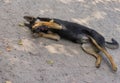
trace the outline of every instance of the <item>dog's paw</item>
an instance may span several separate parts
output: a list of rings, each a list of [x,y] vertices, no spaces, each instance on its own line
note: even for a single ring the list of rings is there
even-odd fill
[[[98,68],[100,67],[100,64],[97,64],[95,65],[97,69]]]
[[[113,71],[116,72],[117,70],[117,66],[115,66],[114,68],[113,66]]]
[[[58,41],[61,39],[59,38],[54,39],[57,41]]]
[[[60,36],[58,35],[56,35],[55,40],[58,41],[60,40]]]

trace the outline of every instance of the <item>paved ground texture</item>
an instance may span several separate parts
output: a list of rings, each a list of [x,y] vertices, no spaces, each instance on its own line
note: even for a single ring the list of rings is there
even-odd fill
[[[57,42],[55,41],[43,38],[38,38],[36,39],[32,37],[30,32],[27,27],[22,27],[18,26],[19,23],[24,21],[23,17],[24,15],[28,15],[46,17],[51,17],[63,19],[70,21],[76,22],[90,27],[96,30],[100,33],[105,36],[106,40],[110,41],[111,38],[115,38],[120,44],[120,0],[0,0],[0,83],[119,83],[120,81],[120,49],[114,50],[107,49],[112,54],[115,61],[118,66],[118,70],[116,73],[112,72],[110,67],[108,63],[104,60],[103,60],[100,68],[99,69],[95,68],[95,59],[84,52],[82,50],[79,45],[65,40],[61,40]]]

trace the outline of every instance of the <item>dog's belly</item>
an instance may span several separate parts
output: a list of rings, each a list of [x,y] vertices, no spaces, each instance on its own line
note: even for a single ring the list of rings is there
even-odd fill
[[[60,36],[60,37],[64,39],[69,40],[75,43],[79,43],[79,44],[83,43],[84,39],[83,39],[85,36],[85,34],[81,33],[75,33],[71,31],[67,30],[61,30],[56,33]],[[86,37],[87,37],[87,36],[86,35]]]
[[[75,41],[77,38],[77,34],[74,33],[70,31],[66,30],[60,30],[62,31],[58,31],[58,33],[60,37],[68,40]]]

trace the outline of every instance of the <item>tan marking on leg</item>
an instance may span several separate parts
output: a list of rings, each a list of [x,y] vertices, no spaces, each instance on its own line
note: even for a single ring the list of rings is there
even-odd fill
[[[41,22],[36,22],[32,28],[34,29],[35,28],[39,26],[44,26],[42,25],[47,26],[48,26],[48,28],[56,29],[61,30],[62,28],[62,26],[56,23],[52,22],[51,22],[39,21]]]
[[[97,54],[97,59],[95,65],[96,63],[96,68],[99,68],[101,63],[102,59],[101,55]]]
[[[47,38],[55,40],[58,40],[56,41],[60,40],[60,36],[58,34],[48,33],[49,34],[40,32],[39,35],[41,37]]]

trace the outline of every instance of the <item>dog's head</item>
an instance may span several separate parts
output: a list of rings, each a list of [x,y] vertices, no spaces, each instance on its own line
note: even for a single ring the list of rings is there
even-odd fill
[[[29,28],[33,33],[44,32],[48,32],[46,31],[53,29],[60,30],[64,27],[60,25],[62,24],[60,24],[58,23],[52,19],[48,18],[46,18],[36,17],[36,18],[32,16],[24,16],[23,18],[29,23],[25,23],[25,26],[29,27]]]
[[[32,16],[26,16],[22,17],[28,22],[26,23],[24,23],[26,27],[27,26],[33,33],[46,32],[48,31],[48,27],[43,25],[39,26],[41,25],[37,25],[36,21],[39,20],[40,22],[40,20]],[[34,28],[32,27],[35,26]]]

